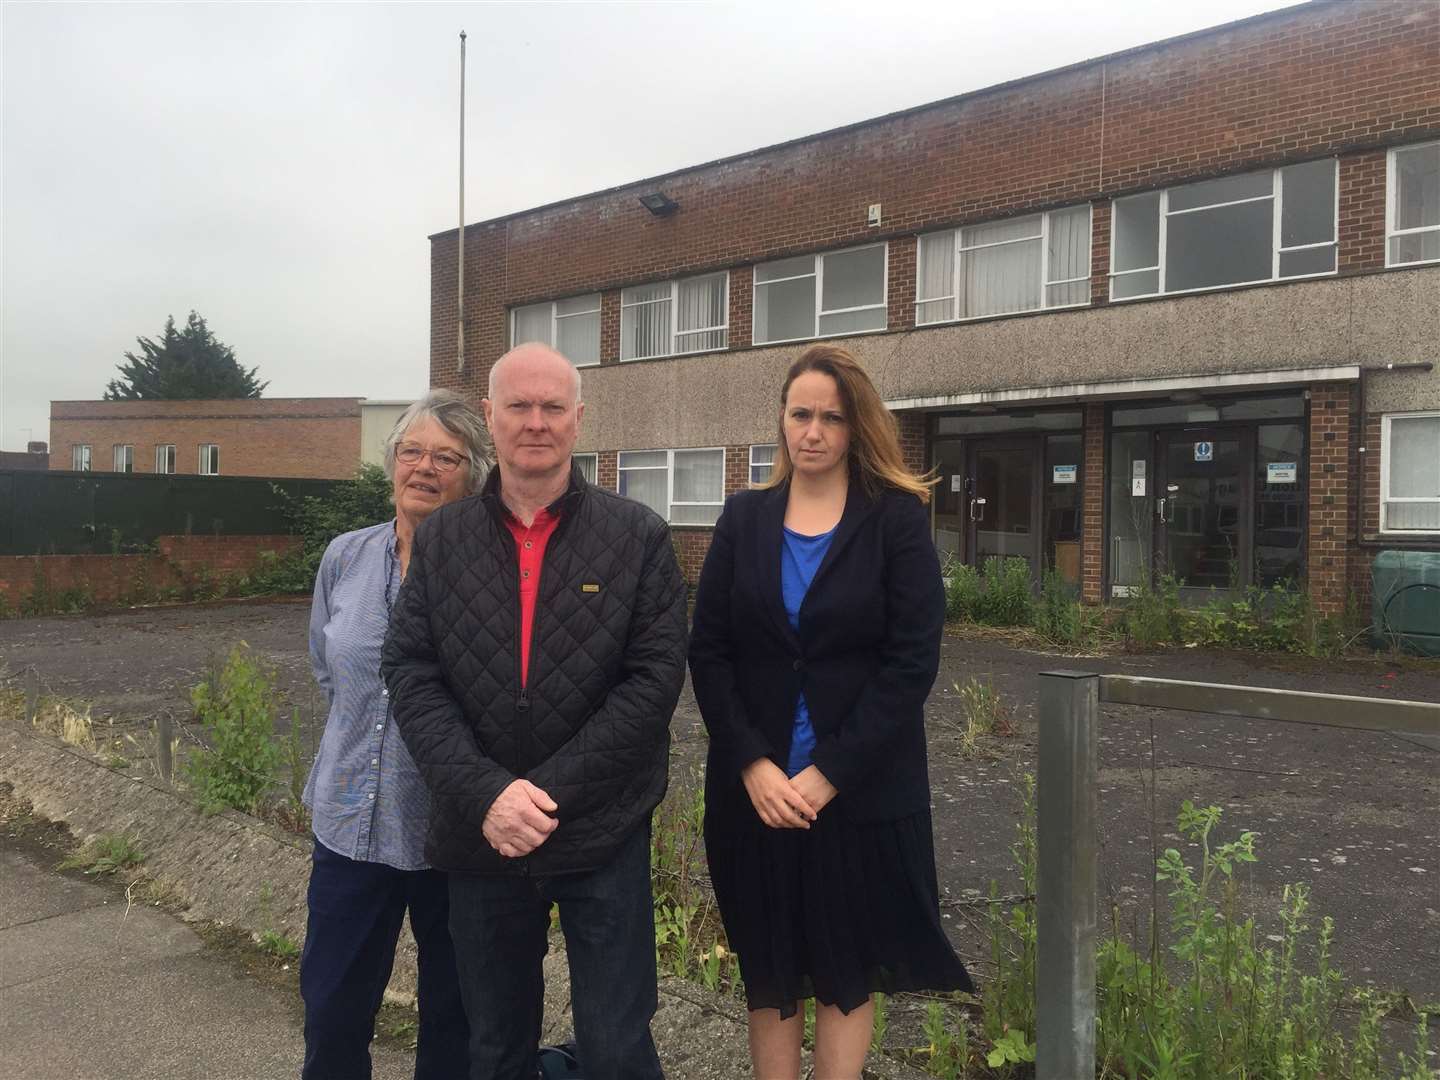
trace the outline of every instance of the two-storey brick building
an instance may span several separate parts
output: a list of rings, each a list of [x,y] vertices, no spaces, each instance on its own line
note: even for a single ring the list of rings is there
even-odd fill
[[[1092,602],[1123,594],[1167,569],[1190,591],[1300,578],[1321,610],[1336,611],[1367,579],[1371,549],[1440,543],[1440,170],[1440,6],[1428,0],[1319,0],[771,147],[466,227],[465,366],[457,365],[457,231],[432,236],[431,382],[481,397],[489,367],[512,343],[547,340],[583,369],[587,410],[579,453],[597,482],[646,501],[672,522],[693,576],[725,496],[769,473],[783,371],[809,340],[836,338],[861,357],[897,417],[911,463],[940,475],[932,512],[937,546],[970,563],[1005,554],[1060,571]]]

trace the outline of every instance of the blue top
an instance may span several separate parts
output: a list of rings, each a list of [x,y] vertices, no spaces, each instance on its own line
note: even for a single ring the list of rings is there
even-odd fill
[[[304,802],[311,808],[313,833],[326,847],[353,860],[382,863],[401,870],[425,869],[424,845],[429,813],[428,793],[391,717],[388,695],[379,675],[381,652],[389,621],[389,610],[399,590],[401,579],[393,521],[338,536],[325,551],[315,582],[308,645],[315,677],[327,699],[328,711],[323,737],[304,791]]]
[[[799,631],[799,613],[806,594],[834,536],[835,528],[816,536],[806,536],[785,527],[781,557],[781,587],[783,603],[792,628]],[[816,739],[803,691],[797,702],[790,750],[786,772],[791,778],[810,765]]]

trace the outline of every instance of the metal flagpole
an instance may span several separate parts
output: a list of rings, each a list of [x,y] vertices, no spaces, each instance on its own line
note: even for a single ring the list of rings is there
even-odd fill
[[[464,207],[465,185],[465,68],[466,34],[462,29],[460,33],[460,92],[459,185],[459,218],[457,292],[457,372],[463,372],[465,364],[465,324],[464,301],[465,247],[465,220]]]

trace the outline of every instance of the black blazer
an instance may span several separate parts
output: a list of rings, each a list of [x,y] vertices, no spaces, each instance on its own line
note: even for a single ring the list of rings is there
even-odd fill
[[[945,609],[943,587],[926,508],[915,496],[892,489],[872,500],[853,482],[837,531],[802,604],[798,634],[789,624],[781,593],[781,549],[789,486],[737,493],[726,502],[703,567],[696,596],[689,659],[695,695],[710,736],[707,776],[707,808],[717,823],[733,813],[753,813],[740,780],[741,768],[762,756],[785,767],[798,697],[803,689],[817,738],[812,761],[839,791],[831,805],[855,822],[894,819],[929,807],[923,705],[937,675]]]

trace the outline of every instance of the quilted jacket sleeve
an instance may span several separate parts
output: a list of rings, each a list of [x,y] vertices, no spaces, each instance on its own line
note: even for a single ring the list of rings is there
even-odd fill
[[[396,601],[382,656],[381,673],[390,693],[393,714],[404,742],[430,794],[434,831],[452,834],[472,831],[478,842],[483,821],[493,801],[516,778],[480,751],[459,705],[446,682],[432,630],[430,580],[437,572],[426,556],[426,528],[417,531],[409,569]]]
[[[736,778],[747,764],[773,753],[765,736],[749,722],[737,687],[735,642],[731,611],[735,545],[734,514],[728,509],[719,519],[698,582],[690,645],[690,666],[694,691],[713,748],[721,752]]]
[[[905,725],[923,722],[923,706],[938,673],[945,607],[943,587],[936,550],[929,536],[928,514],[917,498],[896,496],[899,505],[885,510],[886,521],[884,567],[887,622],[878,668],[835,733],[819,739],[811,760],[840,792],[862,785],[873,764]]]
[[[557,800],[561,822],[592,813],[608,802],[619,798],[634,776],[652,767],[657,752],[663,758],[671,719],[683,684],[686,649],[686,589],[665,526],[657,524],[647,540],[642,571],[622,660],[620,676],[601,705],[566,743],[525,777]]]

